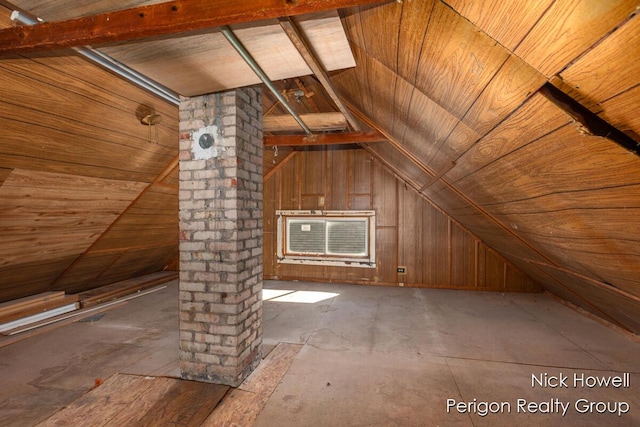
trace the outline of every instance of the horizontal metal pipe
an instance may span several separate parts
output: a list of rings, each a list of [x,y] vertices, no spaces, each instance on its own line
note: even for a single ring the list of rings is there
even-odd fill
[[[225,26],[226,27],[221,27],[222,34],[236,50],[278,100],[282,104],[308,135],[312,135],[311,129],[304,123],[300,117],[292,108],[281,93],[277,89],[272,82],[233,33],[230,28]]]
[[[95,49],[87,46],[83,47],[75,47],[73,50],[93,62],[109,70],[128,81],[154,94],[175,105],[179,105],[179,95],[173,91],[141,74],[122,63]],[[11,19],[26,25],[34,25],[45,21],[39,19],[35,19],[25,14],[18,11],[13,11],[11,15]]]
[[[178,94],[132,69],[124,64],[95,49],[84,47],[79,48],[74,48],[75,51],[94,62],[112,71],[122,77],[138,85],[160,97],[176,105],[180,102]]]

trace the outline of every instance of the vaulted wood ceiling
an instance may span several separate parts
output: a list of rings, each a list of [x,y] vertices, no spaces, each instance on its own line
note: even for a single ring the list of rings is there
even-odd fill
[[[624,328],[640,333],[640,158],[631,151],[640,140],[640,0],[407,0],[340,9],[328,14],[294,18],[329,75],[330,84],[362,130],[384,136],[384,142],[361,142],[362,146],[421,194],[550,291]],[[113,80],[109,74],[64,51],[26,53],[0,58],[0,222],[11,237],[1,242],[0,287],[9,288],[25,281],[24,267],[35,272],[28,280],[34,288],[60,283],[79,287],[113,279],[113,270],[125,275],[165,266],[175,257],[176,243],[160,239],[155,228],[176,225],[169,212],[177,208],[177,110],[143,91]],[[99,47],[185,96],[256,83],[255,75],[241,64],[229,74],[197,71],[234,60],[214,28],[210,34],[163,36],[163,39]],[[318,122],[319,129],[349,132],[348,122],[316,114],[340,112],[321,80],[311,75],[277,21],[241,24],[235,28],[296,111]],[[50,22],[160,2],[15,0],[13,4]],[[280,134],[302,134],[301,129],[283,127],[286,112],[265,88],[265,122],[276,145]],[[148,130],[130,118],[142,105],[162,112],[158,143],[148,141]],[[281,145],[275,158],[272,148],[265,151],[265,176],[296,151]],[[60,217],[47,216],[45,206],[27,206],[25,196],[35,203],[63,203]],[[322,53],[328,33],[337,43],[324,52],[340,51],[338,63],[331,65],[332,54]],[[111,187],[109,203],[92,195]],[[8,18],[10,7],[0,14],[4,28],[13,26]],[[295,54],[295,65],[272,59]],[[85,273],[99,266],[90,278]],[[314,39],[314,28],[322,28]]]

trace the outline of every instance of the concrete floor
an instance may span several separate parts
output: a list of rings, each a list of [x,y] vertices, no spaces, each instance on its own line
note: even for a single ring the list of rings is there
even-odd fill
[[[509,294],[268,281],[264,289],[288,291],[284,296],[264,302],[264,342],[267,349],[280,342],[305,344],[257,419],[255,426],[509,426],[560,425],[565,426],[640,425],[640,343],[577,313],[542,294]],[[115,372],[150,375],[178,376],[177,282],[171,282],[166,289],[141,297],[109,311],[93,322],[77,322],[0,349],[0,426],[31,426],[55,412],[92,388],[96,378],[104,379]],[[630,373],[630,387],[597,386],[593,388],[574,387],[574,375],[604,378]],[[532,376],[567,376],[567,387],[532,387]],[[503,411],[480,416],[487,402]],[[624,411],[628,407],[627,414],[597,413],[598,410]],[[562,405],[569,405],[566,414],[562,415]],[[447,411],[448,399],[454,405]],[[267,290],[265,298],[275,293]]]
[[[178,281],[173,281],[164,289],[130,301],[118,307],[97,315],[94,321],[72,323],[25,340],[0,348],[0,426],[24,427],[33,425],[47,418],[85,393],[95,385],[96,379],[104,380],[114,373],[179,376],[178,351]]]

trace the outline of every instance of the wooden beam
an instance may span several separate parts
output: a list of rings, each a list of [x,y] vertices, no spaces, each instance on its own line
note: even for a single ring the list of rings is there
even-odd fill
[[[313,131],[341,131],[347,128],[347,122],[342,113],[335,112],[323,113],[300,114],[300,117],[307,126]],[[296,132],[301,131],[300,126],[293,117],[288,115],[269,115],[263,117],[263,132]]]
[[[382,142],[388,141],[386,137],[377,131],[370,131],[368,132],[334,133],[330,134],[298,135],[268,135],[264,136],[264,146],[301,146],[324,145],[347,144]]]
[[[176,34],[210,30],[222,26],[344,8],[376,3],[370,0],[262,0],[258,2],[254,0],[191,0],[189,1],[173,1],[143,6],[62,21],[48,22],[31,26],[20,26],[0,31],[0,54],[5,55],[58,49],[88,45],[110,44],[152,37],[162,37]]]
[[[422,193],[429,187],[439,180],[454,167],[457,165],[456,161],[451,160],[449,164],[444,167],[441,171],[428,182],[426,183],[420,188],[419,193]]]
[[[321,112],[316,103],[313,99],[314,91],[309,92],[300,77],[297,77],[293,79],[298,89],[304,91],[304,97],[309,105],[311,112],[315,113],[319,113]]]
[[[355,131],[361,131],[360,127],[358,123],[344,104],[338,95],[329,77],[317,58],[310,45],[295,23],[289,17],[280,19],[280,24],[283,29],[320,83],[324,88],[339,110],[345,117],[351,128]]]
[[[266,181],[286,164],[295,156],[300,152],[296,150],[293,150],[272,169],[267,173],[263,175],[263,181]]]
[[[582,133],[606,138],[616,143],[635,154],[640,156],[640,143],[607,122],[565,93],[551,84],[546,82],[539,90],[542,95],[562,110],[580,125],[579,131]]]
[[[413,180],[409,177],[403,175],[400,170],[394,166],[390,164],[387,160],[376,153],[371,147],[367,145],[363,145],[362,148],[368,152],[375,159],[380,162],[381,166],[397,179],[403,183],[407,186],[407,185],[414,189],[417,193],[420,188],[420,184]],[[426,199],[426,197],[422,194],[418,194],[422,197]]]
[[[438,174],[428,167],[413,154],[406,149],[398,140],[381,128],[372,120],[357,108],[349,103],[345,102],[345,104],[360,120],[386,137],[389,142],[409,160],[413,163],[426,174],[433,178]]]

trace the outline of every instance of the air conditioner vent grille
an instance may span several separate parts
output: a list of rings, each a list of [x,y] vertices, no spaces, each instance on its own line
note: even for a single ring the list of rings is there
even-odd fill
[[[362,267],[375,267],[375,211],[277,211],[278,219],[278,233],[277,250],[278,262],[285,263],[340,265]]]

